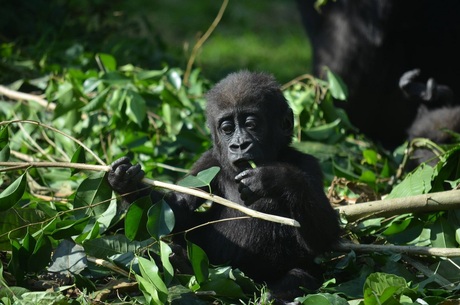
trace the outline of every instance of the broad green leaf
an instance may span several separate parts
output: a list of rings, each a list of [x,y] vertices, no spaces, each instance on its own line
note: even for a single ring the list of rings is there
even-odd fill
[[[161,237],[170,233],[174,227],[175,223],[174,213],[169,206],[164,200],[160,200],[162,201],[156,203],[149,208],[148,213],[147,229],[149,233],[153,238],[158,240]]]
[[[220,170],[220,168],[218,167],[211,167],[207,169],[200,172],[195,176],[193,175],[189,175],[184,178],[178,182],[178,185],[186,187],[201,187],[210,185],[210,183]]]
[[[129,90],[127,95],[126,98],[126,112],[125,112],[129,119],[141,127],[144,120],[147,114],[146,103],[142,96],[138,94],[138,93],[131,90]]]
[[[96,56],[98,57],[100,62],[103,66],[105,70],[104,72],[116,71],[117,65],[116,60],[112,55],[103,53],[98,53]]]
[[[27,183],[26,178],[26,172],[20,176],[12,183],[5,189],[0,193],[0,211],[5,211],[9,209],[15,205],[22,197],[25,191],[26,183]]]
[[[113,235],[103,236],[99,238],[84,241],[83,245],[87,254],[94,257],[101,258],[105,259],[111,256],[119,254],[123,254],[129,252],[136,252],[140,248],[145,247],[152,243],[151,239],[141,242],[131,241],[125,237],[127,236],[118,234],[119,235]]]
[[[158,77],[165,75],[163,74],[167,71],[167,67],[166,67],[162,70],[148,70],[144,71],[144,70],[141,71],[136,74],[137,79],[141,80],[145,80],[155,78],[160,78]]]
[[[371,165],[376,165],[378,161],[378,155],[376,151],[371,149],[367,149],[362,152],[365,162]]]
[[[18,238],[22,238],[27,232],[27,230],[32,233],[38,231],[42,227],[41,222],[49,217],[42,211],[38,209],[32,208],[22,208],[20,209],[10,209],[6,211],[0,213],[0,234],[5,234],[0,239],[0,250],[9,251],[11,246],[8,238],[14,239]],[[30,225],[35,224],[37,225]]]
[[[0,128],[0,162],[5,162],[9,160],[10,153],[10,149],[8,144],[9,140],[8,126],[7,126]]]
[[[125,234],[128,239],[133,240],[144,240],[150,237],[149,233],[147,230],[148,212],[152,205],[151,198],[149,196],[138,199],[130,205],[125,218]]]
[[[38,272],[45,268],[48,264],[50,260],[52,251],[52,246],[49,237],[41,233],[37,240],[36,238],[35,244],[33,249],[30,249],[32,252],[28,260],[28,271]]]
[[[59,239],[70,238],[73,236],[82,234],[87,225],[90,218],[89,217],[85,217],[76,220],[74,219],[68,219],[56,222],[55,227],[56,225],[56,229],[51,233],[51,236],[55,239]]]
[[[102,107],[107,100],[107,96],[111,88],[107,87],[100,93],[90,101],[90,102],[80,109],[83,112],[89,112],[93,111],[98,110]]]
[[[209,276],[209,261],[206,254],[200,247],[193,243],[187,240],[187,250],[188,254],[197,282],[201,284],[207,280]]]
[[[7,145],[9,141],[9,137],[8,126],[3,126],[5,127],[1,127],[0,132],[0,149],[2,149]]]
[[[348,90],[342,79],[337,75],[334,74],[330,69],[326,69],[327,74],[327,78],[331,94],[335,99],[342,100],[346,100],[348,96]]]
[[[444,218],[440,216],[432,226],[430,226],[431,230],[431,241],[433,247],[448,248],[454,248],[458,247],[455,237],[455,231],[451,224]]]
[[[80,218],[86,215],[97,217],[101,216],[105,212],[109,206],[111,201],[112,195],[112,190],[107,181],[104,175],[99,177],[90,177],[86,179],[82,182],[78,188],[75,196],[74,205],[74,209],[79,208],[79,209],[75,211],[75,215]],[[87,210],[82,208],[87,207]]]
[[[85,150],[80,146],[79,146],[73,155],[71,159],[71,162],[74,163],[86,163]],[[75,175],[74,174],[79,172],[81,170],[77,169],[71,169],[71,175]]]
[[[397,198],[423,194],[427,193],[431,190],[431,186],[434,169],[430,166],[425,164],[421,164],[414,172],[408,174],[403,181],[393,188],[393,189],[390,193],[386,198]]]
[[[159,269],[154,260],[148,260],[142,257],[138,257],[139,268],[140,268],[142,278],[146,280],[153,285],[155,289],[158,293],[158,301],[162,303],[159,304],[165,304],[167,300],[168,290],[159,273]]]
[[[173,85],[176,90],[179,90],[181,87],[182,83],[182,79],[177,70],[173,69],[168,73],[168,78],[169,82]]]
[[[174,275],[174,269],[169,259],[172,253],[172,249],[170,248],[168,244],[160,240],[160,255],[163,268],[163,275],[164,281],[166,285],[169,285],[173,279]]]
[[[342,121],[340,119],[336,119],[336,120],[330,123],[324,124],[320,126],[312,128],[305,130],[305,134],[312,139],[317,140],[326,140],[333,135],[336,134],[336,129]]]
[[[0,162],[7,162],[9,160],[10,154],[10,148],[8,144],[7,144],[2,148],[0,150]]]
[[[204,291],[211,291],[215,292],[218,296],[222,296],[240,299],[246,297],[242,290],[240,286],[233,280],[228,278],[220,278],[214,278],[201,284],[199,290]]]
[[[52,259],[52,263],[48,270],[48,271],[63,274],[77,274],[84,270],[87,266],[86,255],[82,246],[75,244],[72,240],[64,239],[59,243],[58,247],[54,250]]]
[[[139,286],[140,291],[142,292],[144,296],[146,301],[144,304],[149,305],[162,305],[166,304],[160,301],[159,292],[154,285],[143,277],[139,275],[136,274],[135,276]]]

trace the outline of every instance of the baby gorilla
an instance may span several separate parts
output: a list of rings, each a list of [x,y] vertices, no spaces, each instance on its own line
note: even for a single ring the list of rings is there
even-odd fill
[[[290,147],[293,133],[293,114],[276,81],[270,74],[243,71],[228,75],[207,93],[207,122],[213,141],[213,147],[202,155],[192,168],[190,174],[194,175],[213,166],[219,166],[221,170],[210,184],[214,194],[258,211],[296,219],[302,226],[298,228],[254,218],[250,218],[213,223],[191,231],[187,235],[187,239],[200,246],[207,254],[212,265],[228,264],[243,271],[247,275],[257,281],[266,283],[274,296],[279,299],[290,300],[305,293],[299,286],[312,290],[319,288],[323,280],[321,268],[313,261],[316,256],[332,248],[339,241],[339,228],[338,217],[324,194],[321,169],[315,157],[297,151]],[[151,195],[154,203],[163,197],[173,210],[176,220],[175,233],[201,224],[227,218],[245,216],[240,212],[215,203],[205,212],[194,212],[205,200],[190,195],[173,192],[163,193],[156,190],[147,191],[140,181],[144,175],[138,164],[133,167],[127,158],[121,158],[113,163],[108,179],[113,189],[120,194],[131,193],[123,198],[130,203],[142,196]],[[178,236],[175,242],[184,245],[183,236]],[[252,162],[256,164],[255,169],[250,166]]]

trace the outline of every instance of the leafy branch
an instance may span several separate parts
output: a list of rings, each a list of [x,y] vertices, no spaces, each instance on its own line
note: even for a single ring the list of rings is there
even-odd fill
[[[253,217],[296,227],[300,227],[300,224],[296,220],[284,217],[264,213],[253,210],[228,200],[219,196],[214,195],[198,189],[194,189],[150,179],[144,178],[142,182],[151,186],[162,188],[187,194],[191,195],[215,202],[217,203],[239,211]],[[1,169],[0,171],[23,169],[31,167],[52,167],[69,168],[85,170],[102,171],[109,171],[111,166],[101,165],[91,165],[79,163],[59,162],[0,162],[0,166],[8,167],[5,169]]]

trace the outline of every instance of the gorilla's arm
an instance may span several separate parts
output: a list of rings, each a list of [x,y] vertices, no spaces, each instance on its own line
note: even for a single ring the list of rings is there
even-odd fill
[[[150,186],[141,182],[145,175],[139,164],[133,165],[128,157],[123,157],[111,163],[111,169],[108,174],[108,181],[114,191],[122,196],[124,202],[129,205],[141,197],[150,196],[153,204],[162,199],[165,200],[174,212],[176,225],[175,231],[180,231],[188,228],[193,225],[197,224],[200,220],[199,216],[193,215],[194,210],[204,203],[204,199],[194,196],[177,192],[165,192],[154,189]],[[195,175],[201,171],[213,166],[219,166],[218,162],[212,157],[210,151],[203,154],[199,160],[194,165],[189,174]]]
[[[299,240],[305,247],[318,253],[330,248],[338,240],[339,230],[337,216],[326,197],[323,190],[321,169],[314,157],[300,153],[292,149],[287,149],[283,154],[283,161],[246,170],[236,176],[235,179],[239,186],[241,198],[247,204],[251,204],[262,198],[271,198],[280,206],[272,208],[275,210],[286,211],[290,217],[295,219],[301,223]],[[321,239],[316,235],[321,231]],[[268,206],[266,210],[272,210]]]

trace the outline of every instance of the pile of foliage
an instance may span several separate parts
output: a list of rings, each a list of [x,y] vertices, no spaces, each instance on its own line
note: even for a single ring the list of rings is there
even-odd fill
[[[124,155],[141,164],[148,176],[160,181],[174,182],[184,176],[190,166],[211,144],[204,116],[204,94],[212,84],[196,69],[189,74],[180,69],[166,66],[160,70],[146,70],[129,64],[119,66],[114,55],[98,54],[94,57],[69,48],[69,54],[77,54],[78,60],[98,63],[92,68],[77,66],[54,69],[35,78],[21,78],[0,89],[0,251],[2,262],[0,301],[4,304],[191,304],[223,303],[266,304],[266,290],[239,271],[226,266],[211,266],[205,254],[197,245],[189,244],[187,250],[194,274],[175,274],[170,262],[169,234],[174,224],[174,216],[165,202],[154,203],[141,200],[128,207],[123,207],[105,180],[107,164]],[[298,302],[308,304],[451,304],[459,298],[460,259],[424,254],[413,255],[394,250],[389,245],[447,248],[458,248],[460,243],[460,211],[444,209],[441,201],[437,210],[428,212],[410,211],[404,214],[368,215],[355,220],[343,214],[344,239],[357,244],[385,245],[378,251],[369,252],[342,248],[317,259],[327,270],[325,282],[319,292],[299,296]],[[329,70],[325,81],[305,75],[283,86],[284,93],[295,113],[295,147],[319,158],[325,175],[325,191],[337,209],[366,201],[404,197],[444,191],[455,192],[460,180],[460,144],[440,147],[439,163],[435,166],[423,165],[409,173],[403,169],[412,148],[411,142],[392,152],[386,151],[357,132],[342,110],[334,107],[333,99],[346,99],[346,89]],[[212,176],[204,174],[186,185],[208,184]],[[12,57],[12,45],[2,45],[3,55]],[[21,97],[17,91],[27,91],[30,95]]]

